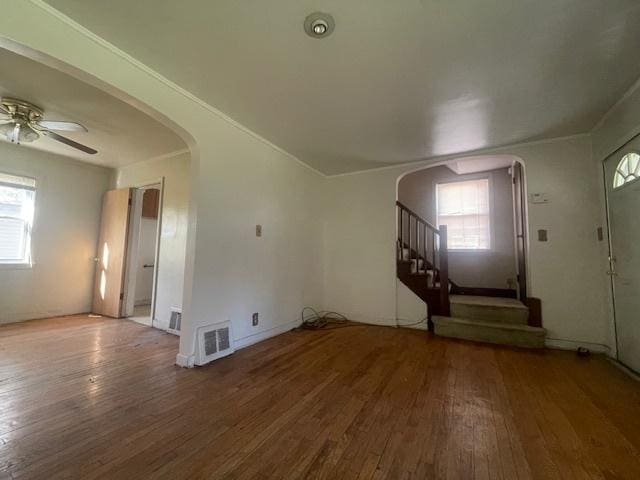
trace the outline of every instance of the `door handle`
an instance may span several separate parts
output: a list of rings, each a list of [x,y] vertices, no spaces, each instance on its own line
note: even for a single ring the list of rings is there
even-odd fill
[[[606,271],[606,274],[613,277],[618,275],[615,271],[611,270],[607,270],[609,271]]]

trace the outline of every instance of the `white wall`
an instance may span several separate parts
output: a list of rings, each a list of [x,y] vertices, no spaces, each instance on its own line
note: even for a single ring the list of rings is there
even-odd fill
[[[322,227],[319,200],[322,177],[278,151],[236,129],[231,129],[212,135],[222,152],[215,161],[201,162],[197,180],[198,203],[197,227],[192,297],[193,318],[197,320],[196,326],[231,319],[237,345],[244,345],[291,328],[299,323],[302,307],[320,305],[322,285]],[[253,327],[250,320],[254,312],[259,313],[259,326]],[[255,227],[262,224],[262,238],[255,237]]]
[[[463,175],[458,175],[444,165],[409,173],[401,179],[398,185],[398,200],[433,225],[437,224],[436,199],[436,187],[438,183],[485,178],[489,178],[490,190],[491,232],[491,248],[487,251],[450,251],[449,256],[449,278],[458,285],[468,287],[496,288],[503,289],[509,288],[509,278],[515,284],[516,272],[514,233],[512,178],[508,168]]]
[[[36,178],[36,206],[32,239],[33,267],[28,269],[11,269],[0,267],[0,323],[86,312],[91,310],[96,252],[103,191],[108,189],[111,172],[107,169],[78,162],[56,155],[25,147],[20,147],[0,142],[0,171]]]
[[[171,307],[182,308],[183,289],[185,269],[185,258],[188,221],[188,207],[190,191],[190,159],[188,153],[182,153],[171,157],[139,162],[116,170],[114,188],[123,188],[155,183],[163,176],[165,181],[161,221],[160,252],[158,266],[158,284],[157,289],[155,327],[164,329],[168,328]],[[150,233],[152,242],[155,238],[155,220],[142,218],[142,224],[146,221],[152,225]],[[136,300],[138,300],[138,274],[136,280]],[[149,262],[141,256],[140,262]],[[153,253],[150,261],[153,263]]]
[[[600,344],[612,345],[606,303],[606,266],[596,234],[597,227],[602,225],[601,202],[597,173],[592,160],[590,139],[587,135],[568,139],[525,145],[483,153],[503,153],[518,156],[525,164],[528,192],[546,192],[551,202],[545,205],[529,205],[529,227],[532,234],[529,256],[530,295],[542,299],[543,323],[553,343],[567,340],[601,349]],[[390,325],[395,323],[396,310],[395,253],[395,210],[396,180],[405,172],[416,169],[419,164],[327,178],[326,184],[324,295],[324,308],[339,311],[356,320]],[[537,242],[534,232],[541,227],[549,231],[549,242]],[[423,165],[435,164],[440,159]]]

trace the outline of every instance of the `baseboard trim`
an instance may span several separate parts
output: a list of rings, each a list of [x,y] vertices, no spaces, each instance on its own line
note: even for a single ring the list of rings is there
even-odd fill
[[[33,321],[57,318],[85,315],[91,315],[91,311],[75,311],[67,313],[54,312],[46,313],[38,313],[22,315],[16,317],[6,318],[0,318],[0,325]]]
[[[607,358],[615,367],[619,369],[632,378],[637,381],[640,381],[640,375],[636,372],[623,364],[616,359],[611,357]]]
[[[178,353],[176,356],[176,365],[183,368],[193,368],[195,364],[195,355],[186,355]]]
[[[349,312],[328,308],[327,307],[326,311],[334,311],[339,313],[345,316],[349,321],[371,325],[378,326],[385,326],[396,327],[398,326],[396,318],[394,317],[387,318],[370,316],[365,314],[361,314],[354,312]]]
[[[419,330],[428,331],[428,320],[425,318],[419,322],[415,322],[415,321],[398,318],[396,321],[396,326],[399,328],[403,328]]]
[[[273,327],[263,331],[234,340],[234,347],[236,351],[272,337],[279,335],[300,326],[302,320],[298,319],[297,320],[291,321],[284,324]]]
[[[576,351],[580,346],[588,349],[594,353],[601,353],[609,355],[611,352],[611,348],[603,344],[581,341],[577,341],[565,339],[546,338],[545,342],[545,346],[552,349],[569,350]]]
[[[298,319],[284,324],[275,326],[266,330],[234,340],[234,350],[236,351],[278,335],[285,333],[299,326],[302,321]],[[178,354],[176,356],[176,365],[185,368],[193,368],[195,365],[195,354],[190,355]]]

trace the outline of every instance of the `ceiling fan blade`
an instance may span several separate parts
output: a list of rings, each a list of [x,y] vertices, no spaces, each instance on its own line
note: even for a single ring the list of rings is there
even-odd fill
[[[70,139],[60,135],[54,132],[46,130],[38,130],[43,134],[55,140],[77,149],[91,155],[98,153],[95,149],[86,146],[76,142]]]
[[[59,121],[53,121],[41,120],[37,122],[37,125],[41,127],[49,130],[66,131],[78,131],[87,132],[88,130],[82,125],[78,123],[73,122]]]

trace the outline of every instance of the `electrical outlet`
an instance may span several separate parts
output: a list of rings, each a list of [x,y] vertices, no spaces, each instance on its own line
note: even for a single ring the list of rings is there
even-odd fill
[[[262,226],[260,225],[256,225],[256,237],[261,237],[262,235]]]
[[[257,326],[259,322],[259,315],[256,311],[256,313],[253,313],[252,318],[252,326]]]

